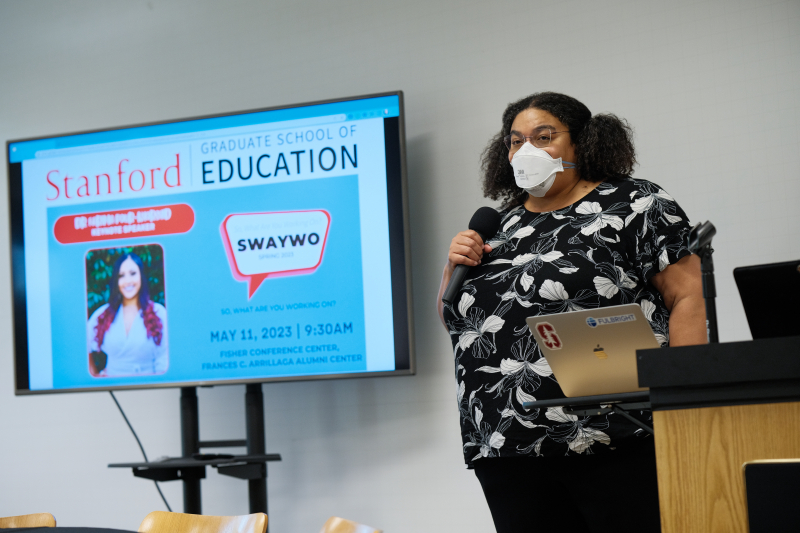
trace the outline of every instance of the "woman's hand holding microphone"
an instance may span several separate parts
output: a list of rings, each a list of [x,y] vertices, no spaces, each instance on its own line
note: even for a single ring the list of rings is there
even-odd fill
[[[481,236],[475,230],[465,230],[457,234],[452,240],[449,248],[447,268],[451,274],[457,265],[462,264],[471,267],[480,264],[483,255],[492,251],[491,245],[485,244]]]
[[[452,239],[448,254],[448,261],[444,269],[438,297],[437,307],[440,317],[444,323],[442,311],[443,307],[442,300],[452,304],[455,295],[462,285],[468,269],[481,263],[484,254],[492,251],[492,247],[484,242],[496,234],[500,226],[501,218],[498,212],[490,207],[481,207],[475,213],[470,221],[468,230],[460,232]]]

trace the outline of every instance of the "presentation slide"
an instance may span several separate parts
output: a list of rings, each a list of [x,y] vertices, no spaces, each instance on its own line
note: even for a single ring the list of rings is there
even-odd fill
[[[132,128],[9,144],[10,162],[21,165],[29,390],[111,388],[119,386],[217,382],[256,379],[392,371],[395,367],[385,133],[385,124],[400,113],[397,95],[376,98]]]

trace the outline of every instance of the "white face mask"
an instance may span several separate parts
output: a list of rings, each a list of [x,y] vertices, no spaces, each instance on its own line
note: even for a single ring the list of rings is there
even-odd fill
[[[565,168],[575,168],[574,163],[562,162],[562,158],[554,159],[545,151],[535,147],[531,143],[527,142],[513,155],[511,163],[514,173],[516,184],[534,197],[544,197],[553,185],[557,172],[563,172]]]

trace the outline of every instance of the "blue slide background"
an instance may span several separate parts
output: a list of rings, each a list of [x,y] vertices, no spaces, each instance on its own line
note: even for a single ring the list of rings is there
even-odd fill
[[[118,201],[48,209],[54,388],[67,388],[149,384],[366,371],[366,366],[358,186],[358,178],[356,175],[154,197],[133,201]],[[89,373],[86,349],[86,323],[87,309],[85,255],[88,250],[151,243],[161,244],[164,250],[165,284],[169,350],[168,372],[158,376],[93,378]],[[247,283],[233,279],[219,227],[226,216],[235,213],[305,210],[326,209],[332,218],[322,263],[313,274],[266,279],[248,301]],[[188,233],[62,245],[55,240],[52,229],[59,216],[173,204],[186,203],[195,210],[195,224]],[[306,324],[319,334],[318,324],[352,324],[352,332],[306,336]],[[291,326],[292,339],[262,339],[262,328]],[[252,349],[302,347],[302,353],[282,355],[250,355]],[[236,341],[211,341],[211,331],[236,330]],[[289,309],[290,304],[319,302],[319,308]],[[203,363],[227,363],[235,368],[203,369]],[[327,363],[301,363],[299,359],[327,357]],[[222,356],[223,351],[248,351],[246,356]],[[241,340],[242,330],[252,329],[253,339]],[[284,310],[272,310],[275,305],[284,305]]]

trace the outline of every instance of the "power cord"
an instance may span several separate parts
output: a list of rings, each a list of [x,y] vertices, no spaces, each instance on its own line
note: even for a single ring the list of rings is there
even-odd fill
[[[124,411],[120,404],[116,398],[113,391],[108,391],[113,399],[126,423],[130,429],[143,455],[145,462],[149,462],[147,456],[140,440],[135,431],[124,412]],[[158,481],[153,481],[168,511],[172,512],[171,508],[159,486]]]

